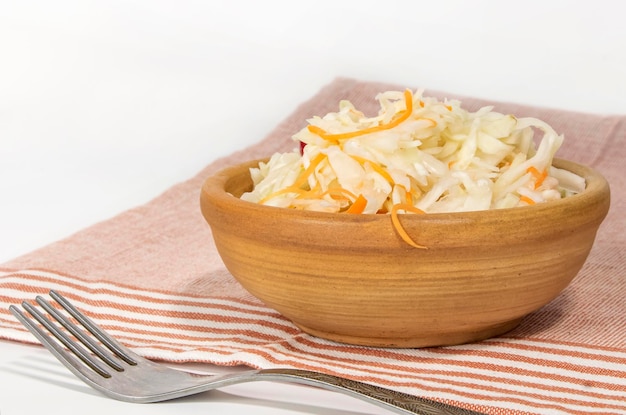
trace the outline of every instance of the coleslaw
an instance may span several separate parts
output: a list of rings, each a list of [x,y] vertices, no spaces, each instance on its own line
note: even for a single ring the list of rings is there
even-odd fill
[[[340,101],[338,111],[308,119],[308,125],[292,137],[299,145],[292,152],[274,154],[269,160],[250,170],[254,188],[241,196],[243,200],[277,207],[339,213],[376,214],[391,214],[397,229],[406,241],[417,247],[398,227],[397,217],[399,213],[422,214],[508,208],[546,202],[581,192],[585,187],[584,179],[568,171],[554,167],[551,162],[565,139],[545,122],[535,118],[521,118],[496,112],[491,105],[472,112],[463,108],[459,100],[443,100],[423,96],[423,90],[387,91],[376,95],[380,108],[377,115],[368,117],[347,100]],[[536,132],[543,133],[540,139],[535,138]]]

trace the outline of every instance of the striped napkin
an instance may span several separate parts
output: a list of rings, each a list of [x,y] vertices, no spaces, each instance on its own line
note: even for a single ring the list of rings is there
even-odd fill
[[[268,136],[253,146],[214,162],[189,180],[174,186],[156,199],[41,249],[0,266],[0,338],[32,343],[36,341],[7,311],[8,305],[57,289],[126,344],[149,358],[172,362],[203,362],[221,365],[247,365],[257,368],[289,367],[319,370],[492,414],[626,414],[626,311],[624,195],[625,188],[621,165],[626,157],[626,116],[604,116],[501,103],[426,90],[426,95],[460,99],[469,110],[492,104],[497,111],[541,118],[566,135],[565,144],[557,156],[595,167],[608,178],[612,191],[612,205],[585,266],[569,287],[554,301],[524,319],[518,328],[502,336],[467,345],[419,349],[383,349],[340,344],[307,335],[242,289],[223,267],[199,208],[199,191],[204,179],[220,168],[249,159],[264,157],[294,148],[290,136],[304,126],[308,117],[334,111],[340,99],[349,99],[360,109],[376,111],[375,94],[388,89],[404,90],[403,86],[338,78],[300,106]]]

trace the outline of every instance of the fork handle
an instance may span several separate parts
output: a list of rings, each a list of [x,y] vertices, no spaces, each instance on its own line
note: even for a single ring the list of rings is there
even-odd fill
[[[353,380],[311,371],[295,369],[263,369],[254,372],[254,380],[263,380],[305,384],[343,393],[400,414],[443,415],[486,415],[482,413],[423,398]]]

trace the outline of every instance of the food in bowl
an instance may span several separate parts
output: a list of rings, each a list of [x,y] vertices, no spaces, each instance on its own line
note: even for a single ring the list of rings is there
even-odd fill
[[[466,343],[502,334],[516,327],[524,317],[554,299],[578,273],[592,248],[596,233],[608,210],[610,199],[609,186],[603,176],[592,168],[569,161],[556,159],[547,151],[551,163],[547,173],[556,172],[560,197],[544,202],[524,203],[463,211],[425,210],[424,214],[395,214],[399,226],[390,226],[389,215],[363,209],[358,215],[347,212],[356,200],[339,190],[330,197],[329,204],[338,202],[341,207],[337,212],[282,205],[276,201],[297,199],[301,192],[284,192],[285,198],[276,197],[270,204],[246,199],[261,183],[257,174],[269,176],[279,170],[266,170],[272,159],[253,160],[225,169],[206,179],[201,192],[201,210],[211,228],[214,242],[226,267],[245,289],[309,334],[342,343],[381,347],[425,347]],[[360,164],[381,187],[387,187],[373,172],[378,168],[372,162]],[[293,175],[285,180],[285,188],[293,187],[302,169],[285,169]],[[315,189],[317,184],[309,180],[324,172],[312,170],[301,190]],[[402,192],[394,202],[392,191],[386,214],[396,204],[406,203]],[[305,142],[302,158],[316,147],[313,141]],[[523,172],[524,180],[538,181],[533,172]],[[535,153],[529,151],[529,160],[542,152],[542,142]],[[395,121],[392,115],[379,126]],[[267,194],[280,191],[280,187],[273,187]],[[320,154],[326,143],[319,141]],[[467,166],[478,163],[473,157]],[[499,168],[512,168],[513,163]]]
[[[558,199],[581,192],[586,184],[581,177],[552,165],[552,161],[564,138],[544,122],[535,118],[520,118],[495,112],[492,107],[485,107],[475,112],[466,111],[457,100],[442,101],[408,90],[379,93],[380,111],[375,117],[368,117],[348,101],[341,101],[339,111],[308,120],[310,124],[292,137],[302,145],[292,152],[274,154],[269,161],[251,169],[254,188],[240,197],[245,200],[270,206],[337,213],[379,214],[391,213],[393,223],[402,238],[411,245],[422,248],[399,227],[398,213],[428,213],[469,211],[530,205]],[[534,136],[537,130],[544,134],[536,147]]]

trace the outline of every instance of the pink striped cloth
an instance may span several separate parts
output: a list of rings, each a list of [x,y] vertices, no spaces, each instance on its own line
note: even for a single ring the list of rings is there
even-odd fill
[[[426,90],[426,95],[461,99],[465,108],[475,109],[494,104],[497,111],[541,118],[566,135],[566,141],[558,156],[595,167],[608,178],[612,191],[612,206],[584,268],[567,289],[553,302],[524,319],[518,328],[502,336],[476,343],[449,347],[417,349],[381,349],[338,344],[302,333],[290,322],[248,294],[232,279],[220,260],[199,208],[199,190],[204,179],[220,168],[249,159],[264,157],[294,148],[290,136],[304,126],[307,118],[336,110],[338,101],[347,98],[366,111],[376,109],[375,94],[388,89],[404,90],[402,86],[338,78],[300,106],[268,136],[256,144],[210,164],[198,174],[151,201],[34,252],[0,266],[0,338],[31,343],[35,341],[6,310],[9,305],[55,289],[63,293],[119,339],[147,357],[172,362],[204,362],[222,365],[243,364],[259,368],[288,367],[320,370],[492,414],[626,414],[626,311],[624,195],[623,161],[626,157],[626,116],[586,114],[482,100]]]

